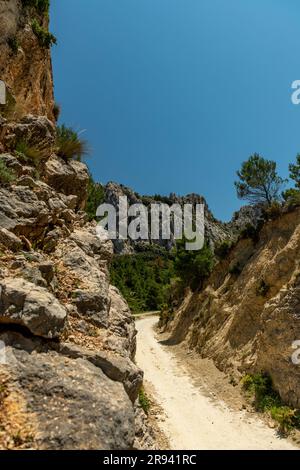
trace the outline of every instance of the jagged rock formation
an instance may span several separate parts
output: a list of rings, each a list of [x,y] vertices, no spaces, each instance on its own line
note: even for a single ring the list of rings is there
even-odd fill
[[[299,275],[300,261],[300,208],[288,209],[277,219],[267,222],[259,232],[251,238],[243,238],[234,246],[226,258],[218,264],[200,292],[188,294],[176,314],[174,321],[168,326],[170,333],[170,341],[175,343],[184,342],[188,348],[194,349],[203,357],[212,358],[220,369],[238,377],[247,372],[267,372],[272,378],[275,386],[284,401],[293,406],[300,408],[300,367],[292,362],[293,343],[300,340],[300,279]]]
[[[7,167],[16,171],[16,180],[11,184],[0,188],[0,242],[1,246],[0,269],[0,339],[6,346],[7,366],[0,366],[0,379],[7,392],[7,401],[16,387],[22,392],[22,411],[34,425],[29,438],[20,427],[22,447],[59,449],[63,448],[128,449],[133,447],[135,436],[135,404],[143,379],[143,374],[134,363],[136,332],[131,312],[116,288],[109,285],[108,265],[113,255],[113,248],[110,241],[96,235],[96,224],[87,223],[85,213],[80,210],[84,203],[88,178],[87,168],[79,162],[66,163],[54,155],[40,164],[38,176],[31,162],[23,167],[16,156],[7,153],[1,156]],[[14,445],[9,440],[8,447]]]
[[[51,59],[49,49],[41,44],[33,30],[32,19],[36,18],[47,33],[48,15],[37,10],[32,1],[0,0],[0,77],[8,87],[8,104],[0,110],[0,274],[0,449],[130,449],[142,442],[150,446],[155,444],[147,436],[144,418],[136,400],[143,381],[143,372],[135,365],[136,335],[135,324],[128,306],[117,289],[110,284],[108,267],[113,255],[113,245],[106,237],[96,233],[96,223],[89,223],[84,209],[86,204],[89,178],[87,167],[78,161],[65,161],[55,155],[56,129],[54,123]],[[27,147],[34,150],[34,157],[15,150],[18,142],[25,142]],[[11,177],[4,178],[3,172]]]
[[[32,28],[32,20],[37,19],[42,28],[47,30],[49,21],[48,14],[28,5],[34,2],[27,2],[23,0],[0,0],[0,79],[4,81],[9,88],[9,100],[7,112],[10,117],[20,118],[28,114],[47,116],[50,120],[54,119],[53,110],[54,106],[53,85],[50,50],[41,44]]]
[[[196,194],[192,194],[182,197],[172,194],[168,197],[150,196],[141,196],[125,186],[120,184],[111,182],[105,186],[105,202],[114,206],[118,212],[119,204],[119,198],[122,196],[127,196],[129,206],[136,204],[144,204],[147,208],[152,204],[166,204],[171,207],[174,204],[179,204],[182,208],[184,204],[191,204],[195,207],[198,204],[204,204],[205,208],[205,233],[206,239],[212,247],[226,239],[232,239],[234,236],[234,225],[224,224],[214,218],[205,200],[202,196]],[[131,240],[114,240],[114,247],[117,254],[129,254],[146,250],[151,245],[157,246],[170,251],[175,245],[174,236],[169,240],[165,240],[161,238],[157,240],[144,241],[140,240],[135,241]],[[171,229],[172,232],[172,224]]]

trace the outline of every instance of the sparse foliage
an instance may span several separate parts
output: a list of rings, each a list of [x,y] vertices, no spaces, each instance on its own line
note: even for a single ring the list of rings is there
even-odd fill
[[[295,183],[296,188],[299,190],[300,190],[300,154],[298,154],[296,158],[296,162],[295,164],[291,164],[289,165],[290,177]]]
[[[274,420],[278,422],[280,431],[285,434],[294,428],[300,429],[300,410],[293,409],[283,403],[278,393],[274,389],[272,380],[268,374],[247,374],[242,380],[242,386],[249,396],[254,398],[254,405],[257,411],[269,413]]]
[[[206,245],[199,251],[187,251],[185,246],[186,240],[182,240],[177,242],[175,262],[174,266],[176,274],[182,279],[185,285],[190,287],[194,290],[201,286],[203,282],[210,274],[214,266],[214,257],[210,248]]]
[[[44,157],[43,156],[40,150],[26,142],[25,140],[22,140],[16,143],[15,153],[26,161],[30,161],[33,165],[37,167],[42,159]]]
[[[31,24],[32,28],[32,29],[38,40],[40,45],[45,48],[49,49],[52,45],[56,45],[57,44],[57,40],[55,36],[42,26],[40,25],[38,20],[36,18],[34,19],[33,19]]]
[[[69,127],[63,125],[57,127],[57,137],[56,141],[57,149],[57,154],[66,161],[74,159],[81,161],[83,157],[87,155],[89,152],[88,146],[86,141],[81,139],[76,131]]]
[[[262,204],[270,206],[275,201],[280,200],[281,189],[286,181],[278,175],[276,162],[262,158],[259,154],[255,154],[242,164],[241,170],[237,172],[239,179],[235,184],[237,190],[237,194],[240,199],[246,200],[253,204]]]
[[[300,190],[293,188],[291,189],[289,189],[283,193],[283,197],[287,204],[291,207],[300,205]]]
[[[150,409],[151,405],[148,397],[147,396],[145,391],[144,388],[142,388],[139,393],[139,403],[141,407],[145,413],[145,414],[149,414]]]

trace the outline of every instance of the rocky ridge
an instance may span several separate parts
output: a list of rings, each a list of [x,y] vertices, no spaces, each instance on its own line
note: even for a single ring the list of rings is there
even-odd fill
[[[175,318],[168,326],[170,343],[183,343],[188,349],[196,350],[202,357],[213,359],[216,365],[230,376],[238,380],[246,373],[266,373],[271,376],[275,388],[279,393],[284,402],[296,408],[300,408],[300,368],[292,359],[295,352],[294,345],[300,338],[299,256],[300,250],[300,208],[284,208],[280,215],[266,223],[249,237],[243,236],[217,265],[202,289],[194,293],[189,292],[176,313]]]
[[[7,365],[0,365],[1,389],[4,395],[0,398],[3,409],[11,407],[16,390],[22,421],[4,422],[0,437],[0,448],[74,449],[129,449],[138,444],[135,440],[135,433],[142,431],[135,428],[135,419],[143,413],[136,403],[143,380],[143,373],[135,364],[136,334],[134,321],[126,303],[116,288],[110,285],[108,267],[113,255],[113,244],[104,236],[96,235],[96,223],[88,223],[86,215],[82,210],[85,203],[88,179],[86,165],[74,161],[66,162],[52,153],[48,132],[54,137],[55,128],[44,118],[29,116],[24,119],[36,131],[38,140],[51,155],[40,163],[38,174],[32,162],[22,163],[6,141],[2,141],[7,150],[0,157],[15,174],[13,183],[0,186],[0,341],[4,343]],[[10,136],[27,131],[27,124],[10,122]],[[25,421],[32,424],[30,431],[23,425]]]
[[[127,196],[129,206],[136,204],[144,204],[147,208],[152,204],[166,204],[170,207],[174,204],[179,204],[182,208],[184,204],[192,204],[194,208],[198,204],[204,204],[205,208],[205,235],[206,239],[212,248],[217,244],[226,239],[233,239],[235,224],[225,224],[215,219],[208,206],[205,198],[197,194],[191,194],[184,196],[178,196],[172,193],[169,197],[157,196],[142,196],[138,194],[131,189],[121,184],[111,182],[104,186],[105,198],[105,202],[112,205],[116,208],[118,215],[119,203],[119,198],[123,196]],[[176,242],[173,235],[170,240],[163,240],[162,237],[158,240],[139,240],[135,241],[131,240],[114,240],[114,246],[116,254],[132,254],[135,252],[140,252],[146,250],[151,246],[158,247],[163,249],[169,251],[174,247]],[[173,230],[173,226],[171,222],[171,234]]]

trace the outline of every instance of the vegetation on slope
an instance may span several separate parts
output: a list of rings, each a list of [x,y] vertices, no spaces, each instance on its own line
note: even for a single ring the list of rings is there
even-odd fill
[[[210,274],[214,264],[214,257],[212,251],[206,246],[201,250],[197,252],[186,251],[184,241],[180,241],[175,249],[170,253],[163,250],[159,250],[155,247],[144,253],[139,253],[132,255],[121,255],[116,257],[113,262],[111,268],[111,282],[118,287],[128,302],[133,312],[165,310],[166,308],[170,307],[183,290],[187,287],[194,289],[198,288],[206,277]]]
[[[96,213],[98,208],[104,201],[104,191],[103,186],[99,183],[95,183],[91,175],[90,178],[88,186],[88,197],[86,206],[85,210],[87,214],[90,221],[95,219],[96,217]]]
[[[279,424],[279,428],[282,433],[287,433],[293,429],[300,429],[300,410],[293,409],[283,403],[278,393],[274,390],[271,378],[266,374],[253,374],[255,375],[247,374],[242,380],[242,384],[249,397],[253,399],[253,403],[257,411],[268,413],[272,418],[275,421]]]
[[[119,288],[134,313],[149,311],[156,311],[161,309],[163,305],[169,301],[169,288],[171,280],[174,276],[174,261],[171,256],[166,253],[158,255],[154,249],[153,252],[140,253],[132,255],[122,255],[116,256],[111,266],[111,283]]]

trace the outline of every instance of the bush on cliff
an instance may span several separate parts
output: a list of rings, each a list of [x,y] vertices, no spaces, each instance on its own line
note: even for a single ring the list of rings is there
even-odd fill
[[[254,405],[257,411],[269,413],[274,421],[278,422],[280,431],[285,434],[295,428],[300,429],[300,410],[293,409],[283,403],[278,393],[274,389],[271,377],[266,374],[247,374],[242,380],[242,386],[250,398],[254,397]]]
[[[293,207],[298,206],[300,205],[300,190],[293,188],[288,190],[283,193],[283,197],[289,207]]]
[[[43,156],[40,150],[35,147],[30,145],[29,143],[24,140],[21,140],[17,142],[15,150],[16,155],[20,158],[25,160],[25,162],[29,162],[31,163],[36,167],[38,167],[41,160],[42,160]]]
[[[66,161],[74,159],[81,161],[83,157],[89,153],[88,145],[86,141],[81,139],[76,131],[71,128],[63,125],[57,127],[57,137],[56,141],[57,149],[57,155],[64,159]]]
[[[33,32],[37,38],[39,42],[40,45],[45,48],[49,48],[53,45],[57,44],[57,40],[55,36],[42,26],[40,25],[38,20],[36,19],[37,18],[33,19],[31,24]]]

